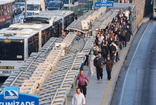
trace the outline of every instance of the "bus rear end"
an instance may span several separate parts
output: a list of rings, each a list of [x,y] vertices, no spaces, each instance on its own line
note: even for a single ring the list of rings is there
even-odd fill
[[[12,73],[13,73],[14,70],[18,70],[22,65],[24,61],[24,39],[9,39],[5,38],[5,39],[0,38],[0,76],[8,76]]]

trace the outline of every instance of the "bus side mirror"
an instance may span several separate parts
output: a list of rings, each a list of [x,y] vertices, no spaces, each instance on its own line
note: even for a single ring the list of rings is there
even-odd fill
[[[42,8],[40,8],[40,11],[42,11]]]

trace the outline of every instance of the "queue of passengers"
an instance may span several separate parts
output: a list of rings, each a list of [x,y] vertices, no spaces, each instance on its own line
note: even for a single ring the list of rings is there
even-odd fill
[[[91,76],[95,76],[95,68],[96,70],[97,81],[98,80],[103,78],[103,70],[104,64],[106,64],[107,78],[109,81],[111,78],[111,71],[114,63],[118,62],[120,60],[119,55],[119,51],[124,47],[126,47],[128,41],[129,43],[130,39],[130,38],[132,34],[131,25],[129,20],[129,16],[125,14],[122,10],[120,10],[117,16],[113,19],[111,23],[109,23],[107,27],[105,29],[101,30],[97,30],[95,42],[92,49],[90,54],[89,57],[89,62],[90,72]]]
[[[119,60],[119,50],[120,50],[124,47],[126,47],[128,41],[129,43],[130,39],[130,38],[132,34],[131,25],[129,19],[130,18],[126,16],[122,10],[120,10],[117,16],[113,19],[111,23],[109,23],[107,27],[103,30],[97,30],[96,38],[95,42],[93,46],[93,52],[95,56],[98,55],[99,51],[102,55],[102,56],[106,62],[108,55],[109,55],[111,60],[115,63],[116,62]]]

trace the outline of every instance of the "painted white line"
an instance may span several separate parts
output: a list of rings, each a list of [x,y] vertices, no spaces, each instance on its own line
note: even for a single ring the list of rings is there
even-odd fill
[[[139,42],[135,50],[134,54],[132,58],[129,66],[128,65],[128,69],[126,73],[123,85],[120,99],[119,105],[122,105],[123,95],[125,88],[125,86],[127,79],[128,74],[133,60],[135,56],[139,46],[140,46],[140,44],[145,34],[145,33],[152,21],[153,20],[151,20],[148,25],[144,31],[144,32],[140,40],[139,41]]]

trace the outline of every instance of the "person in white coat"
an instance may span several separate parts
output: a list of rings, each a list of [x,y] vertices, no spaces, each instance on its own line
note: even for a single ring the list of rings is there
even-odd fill
[[[89,56],[89,68],[90,72],[89,72],[91,76],[95,76],[95,71],[96,69],[94,65],[94,60],[96,56],[92,53],[94,52],[92,50]]]
[[[80,92],[80,88],[77,88],[76,91],[76,95],[75,93],[72,99],[72,105],[85,105],[85,99],[84,95]]]

